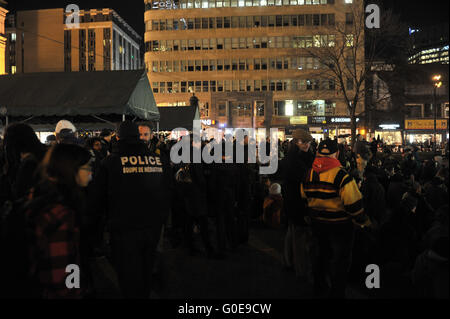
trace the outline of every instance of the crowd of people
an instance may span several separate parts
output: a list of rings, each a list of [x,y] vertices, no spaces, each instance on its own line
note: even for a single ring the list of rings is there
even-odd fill
[[[249,148],[257,141],[248,137],[237,143],[243,143],[244,163],[226,161],[225,140],[233,141],[233,136],[226,136],[223,141],[190,139],[190,161],[174,164],[169,156],[177,141],[154,133],[149,124],[124,121],[116,131],[104,129],[99,136],[80,138],[73,123],[63,120],[56,125],[55,133],[42,145],[31,127],[22,123],[11,124],[6,128],[0,151],[0,191],[1,235],[0,248],[5,260],[0,266],[3,297],[68,298],[96,298],[91,262],[101,256],[106,256],[116,271],[122,296],[126,298],[148,298],[161,279],[161,261],[166,238],[174,248],[183,247],[189,256],[202,255],[211,259],[226,259],[238,246],[247,242],[252,222],[264,223],[268,227],[286,230],[283,264],[285,268],[313,284],[315,297],[345,298],[348,282],[364,283],[366,265],[377,264],[383,271],[383,289],[378,290],[380,296],[448,297],[448,157],[436,156],[427,160],[418,159],[418,148],[405,149],[400,159],[384,149],[378,139],[367,144],[360,135],[352,148],[340,139],[327,139],[317,143],[306,130],[294,130],[292,141],[278,142],[279,169],[275,175],[259,175],[259,164],[248,161]],[[223,163],[194,163],[193,153],[218,144],[223,150]],[[67,265],[78,265],[82,269],[80,289],[67,288]],[[270,153],[270,139],[266,139],[266,153]],[[201,239],[201,248],[195,239],[197,233]]]

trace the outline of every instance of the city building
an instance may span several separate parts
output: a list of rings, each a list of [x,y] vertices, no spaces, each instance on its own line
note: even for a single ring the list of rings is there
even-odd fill
[[[344,24],[350,29],[353,22],[351,15],[353,7],[363,13],[362,0],[171,0],[167,1],[145,0],[145,64],[158,107],[187,106],[193,93],[199,98],[200,112],[204,123],[215,123],[214,127],[227,131],[233,128],[255,128],[260,132],[270,127],[283,128],[281,135],[288,135],[294,127],[308,126],[318,139],[326,135],[350,134],[350,118],[344,98],[336,83],[323,75],[325,67],[310,52],[325,46],[334,47],[342,39],[335,33],[337,24]],[[364,56],[363,44],[357,53],[360,58]],[[357,109],[357,115],[364,110],[364,101]],[[346,81],[347,89],[353,90],[353,83]]]
[[[422,143],[434,141],[435,125],[436,118],[436,139],[438,143],[448,141],[449,137],[448,130],[449,106],[449,71],[447,65],[435,64],[429,64],[425,65],[413,65],[405,87],[405,137],[407,142],[412,143]],[[437,89],[433,78],[440,75],[441,86]]]
[[[435,128],[434,124],[436,118],[436,140],[440,143],[449,140],[448,129],[449,106],[448,83],[448,66],[437,63],[422,65],[418,64],[412,65],[406,65],[401,70],[397,70],[398,66],[386,64],[381,62],[373,65],[371,75],[366,83],[368,90],[366,97],[366,125],[370,132],[370,137],[380,137],[387,145],[401,145],[407,143],[424,143],[434,141]],[[437,76],[440,79],[436,82],[433,78]],[[439,81],[439,87],[434,86]]]
[[[414,64],[427,64],[434,63],[449,64],[449,25],[447,23],[438,25],[430,26],[419,29],[410,29],[409,33],[413,43],[413,52],[409,59],[409,63]]]
[[[0,75],[5,74],[6,72],[5,61],[6,43],[5,24],[5,20],[7,12],[8,12],[4,7],[8,3],[4,2],[6,1],[0,0]]]
[[[140,47],[142,38],[112,9],[102,9],[80,10],[77,21],[73,12],[67,13],[62,8],[54,9],[19,11],[7,16],[6,25],[7,44],[6,69],[9,74],[21,73],[54,72],[120,70],[133,70],[142,68]]]

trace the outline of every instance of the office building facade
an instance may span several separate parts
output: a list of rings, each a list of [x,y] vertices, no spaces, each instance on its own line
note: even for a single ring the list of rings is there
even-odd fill
[[[339,39],[334,27],[341,22],[349,23],[349,15],[354,5],[363,10],[361,0],[182,0],[160,2],[153,0],[145,0],[145,22],[146,26],[145,41],[145,64],[158,106],[185,106],[194,92],[199,99],[202,118],[214,121],[218,127],[250,127],[257,128],[278,127],[283,128],[299,125],[307,125],[323,131],[324,123],[341,124],[349,129],[348,111],[342,93],[334,82],[323,76],[326,67],[321,64],[318,58],[310,54],[311,50],[320,50],[321,46],[334,46]],[[358,115],[364,108],[363,102],[357,110]],[[363,56],[364,52],[362,47],[357,54]],[[352,90],[352,84],[348,84],[348,89]]]
[[[78,26],[74,24],[75,20],[71,19],[72,13],[67,13],[62,9],[55,9],[20,11],[7,17],[7,46],[6,63],[7,73],[56,72],[98,71],[119,70],[133,70],[141,68],[141,53],[140,46],[142,38],[112,9],[105,9],[79,10]]]
[[[0,75],[5,74],[6,72],[5,60],[6,46],[5,22],[6,15],[8,11],[4,8],[2,7],[7,5],[6,1],[0,0]]]
[[[409,31],[413,46],[413,53],[408,59],[410,64],[429,64],[434,63],[445,64],[449,65],[449,26],[447,22],[446,24],[435,25],[422,28],[422,29],[410,29]]]

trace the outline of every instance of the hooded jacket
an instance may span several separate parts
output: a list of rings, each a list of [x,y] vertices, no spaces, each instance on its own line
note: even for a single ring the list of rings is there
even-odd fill
[[[367,225],[370,223],[367,216],[364,212],[363,205],[362,196],[355,182],[341,166],[340,162],[336,159],[327,157],[317,157],[308,173],[301,187],[301,197],[307,200],[310,216],[315,221],[320,223],[335,224],[343,224],[348,223],[354,220],[358,223]]]
[[[94,209],[96,214],[106,214],[111,230],[126,231],[140,229],[154,229],[158,231],[166,219],[169,207],[167,198],[169,185],[164,173],[168,164],[158,156],[151,153],[145,144],[137,140],[120,140],[115,146],[112,154],[104,160],[94,181],[93,188]]]

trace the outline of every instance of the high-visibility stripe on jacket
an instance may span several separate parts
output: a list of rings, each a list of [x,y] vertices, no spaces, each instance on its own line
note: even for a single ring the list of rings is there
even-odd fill
[[[311,217],[317,221],[327,223],[341,223],[350,222],[353,218],[358,223],[365,224],[367,221],[367,217],[364,213],[362,196],[354,179],[341,167],[337,167],[317,174],[313,169],[309,171],[305,180],[301,186],[301,194],[302,198],[306,199]]]

